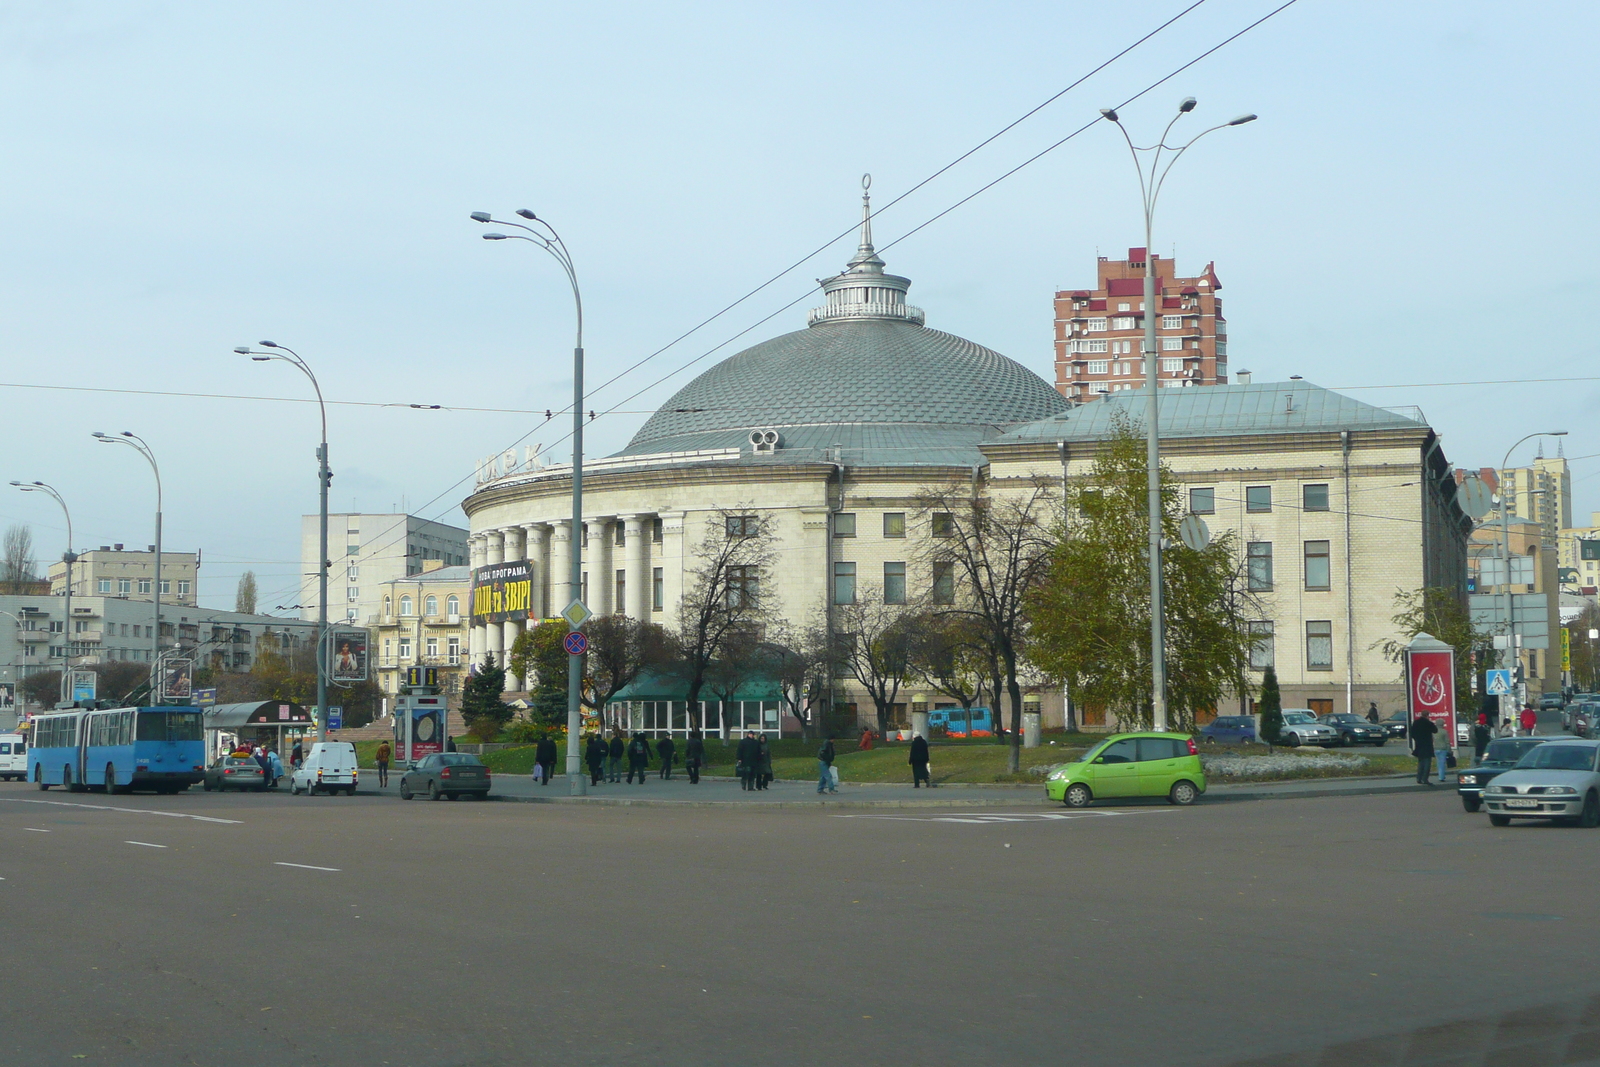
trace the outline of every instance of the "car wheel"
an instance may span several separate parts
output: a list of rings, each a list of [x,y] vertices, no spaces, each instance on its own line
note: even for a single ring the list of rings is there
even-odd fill
[[[1202,743],[1209,744],[1216,744],[1216,738],[1211,735],[1202,735],[1201,737]]]
[[[1073,808],[1085,808],[1092,802],[1093,796],[1088,786],[1082,783],[1075,783],[1067,788],[1063,797],[1063,802],[1066,807]]]
[[[1186,780],[1180,780],[1171,787],[1168,798],[1171,804],[1179,806],[1187,806],[1192,804],[1198,796],[1198,791],[1193,783]]]
[[[1464,796],[1462,795],[1461,800],[1464,810],[1469,813],[1477,813],[1481,808],[1481,799]]]
[[[1594,828],[1600,825],[1600,799],[1593,791],[1586,796],[1581,815],[1577,821],[1577,825],[1586,828]]]
[[[414,794],[406,780],[403,777],[399,786],[399,795],[402,800],[408,801],[414,798]]]
[[[1294,733],[1291,733],[1284,736],[1284,743],[1289,746],[1294,747],[1298,747],[1302,744],[1299,735]]]
[[[114,765],[108,763],[105,770],[105,786],[107,794],[122,794],[128,792],[128,788],[117,784]]]
[[[431,801],[438,801],[442,799],[444,795],[440,789],[437,781],[432,781],[429,786],[429,796]]]
[[[1348,734],[1341,733],[1339,736],[1338,745],[1340,747],[1349,747],[1352,743]]]
[[[1489,817],[1490,824],[1497,827],[1505,827],[1510,825],[1511,821],[1511,817],[1506,815],[1501,815],[1491,814]]]
[[[1386,744],[1387,738],[1381,738],[1373,743],[1373,747],[1384,747]]]

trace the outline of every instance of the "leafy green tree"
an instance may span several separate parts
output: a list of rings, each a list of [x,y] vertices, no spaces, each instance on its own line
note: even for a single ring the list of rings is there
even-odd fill
[[[247,570],[241,576],[237,584],[236,595],[235,611],[247,614],[255,614],[257,609],[258,590],[256,577],[253,571]]]
[[[1390,662],[1403,663],[1406,647],[1419,633],[1426,633],[1450,645],[1454,650],[1456,705],[1459,712],[1466,714],[1470,708],[1475,714],[1478,700],[1473,691],[1474,651],[1492,644],[1491,634],[1478,628],[1472,621],[1465,599],[1465,593],[1443,587],[1427,587],[1414,590],[1397,590],[1393,599],[1396,612],[1390,617],[1398,633],[1373,644]]]
[[[493,740],[513,717],[513,709],[501,700],[505,682],[505,669],[496,665],[493,653],[488,653],[479,669],[469,677],[463,688],[461,711],[463,721],[472,736],[481,741]]]
[[[529,691],[530,719],[542,726],[562,726],[566,724],[568,699],[567,695],[568,657],[562,642],[569,629],[563,621],[546,621],[529,628],[516,638],[509,658],[512,669],[524,682]]]
[[[1124,720],[1149,725],[1152,719],[1147,487],[1145,445],[1131,422],[1121,419],[1088,476],[1069,488],[1068,507],[1045,578],[1031,592],[1030,660],[1041,669],[1065,679],[1079,703],[1105,706]],[[1259,600],[1248,591],[1236,537],[1230,532],[1214,536],[1206,548],[1197,552],[1181,542],[1178,529],[1184,514],[1177,480],[1164,470],[1162,481],[1163,579],[1167,692],[1172,727],[1192,730],[1196,710],[1216,708],[1227,694],[1245,691],[1249,653],[1255,640],[1247,624],[1263,612]]]
[[[1270,746],[1279,741],[1284,723],[1282,712],[1281,694],[1275,669],[1269,665],[1264,672],[1260,698],[1258,705],[1260,739]]]

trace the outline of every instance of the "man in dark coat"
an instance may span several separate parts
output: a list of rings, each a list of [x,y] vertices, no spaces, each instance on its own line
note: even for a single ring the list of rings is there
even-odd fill
[[[773,778],[772,753],[766,736],[764,734],[758,737],[757,743],[758,747],[756,780],[758,789],[765,790]]]
[[[919,788],[925,780],[932,787],[931,778],[929,774],[929,749],[926,739],[920,734],[914,737],[910,747],[909,762],[913,771],[914,788]]]
[[[836,748],[831,737],[826,739],[818,751],[818,758],[819,776],[817,793],[837,793],[832,779],[832,766],[836,757]]]
[[[627,745],[627,755],[629,767],[627,778],[627,783],[632,784],[636,774],[640,785],[644,784],[650,751],[649,743],[641,733],[636,732]]]
[[[557,757],[557,746],[553,739],[547,733],[538,742],[536,748],[536,761],[542,769],[541,780],[541,785],[548,785],[553,774]]]
[[[746,732],[736,748],[737,769],[743,791],[755,789],[754,780],[758,772],[759,746],[752,733]]]
[[[1370,723],[1377,724],[1380,722],[1379,712],[1375,702],[1369,702],[1369,709],[1366,717]]]
[[[626,746],[620,729],[614,729],[607,750],[607,780],[612,783],[622,784],[622,765]]]
[[[1472,737],[1475,762],[1481,762],[1485,751],[1491,739],[1491,732],[1488,722],[1488,714],[1480,713],[1472,730]]]
[[[1409,729],[1410,748],[1417,761],[1417,780],[1419,784],[1432,785],[1430,779],[1434,754],[1434,736],[1439,729],[1425,714],[1419,714],[1411,723]]]
[[[600,734],[591,734],[586,753],[592,785],[600,784],[608,751],[606,742]]]
[[[698,784],[701,770],[705,762],[705,749],[703,740],[698,729],[690,732],[686,747],[686,756],[685,765],[691,785]]]
[[[656,752],[661,762],[659,777],[665,780],[670,779],[676,748],[675,743],[669,735],[659,741],[656,746]]]

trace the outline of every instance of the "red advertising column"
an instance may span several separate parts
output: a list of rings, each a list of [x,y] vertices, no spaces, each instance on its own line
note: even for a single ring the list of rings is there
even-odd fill
[[[1456,733],[1454,661],[1455,652],[1451,646],[1423,632],[1408,645],[1405,655],[1408,707],[1410,720],[1424,714],[1438,727],[1440,740],[1449,747],[1456,747]]]

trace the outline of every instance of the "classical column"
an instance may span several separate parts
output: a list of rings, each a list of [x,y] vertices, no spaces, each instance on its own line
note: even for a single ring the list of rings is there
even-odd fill
[[[503,633],[502,624],[490,622],[484,627],[485,635],[485,655],[492,654],[495,659],[496,665],[503,667],[505,663],[504,656]]]
[[[614,573],[611,563],[611,524],[604,518],[586,520],[587,550],[585,558],[585,570],[587,574],[588,593],[587,606],[597,615],[610,614],[614,579]]]
[[[649,621],[651,617],[651,584],[650,549],[653,514],[640,513],[625,517],[625,592],[626,604],[622,606],[627,615],[642,621]]]
[[[651,566],[663,569],[663,612],[655,620],[669,626],[676,625],[681,600],[684,594],[683,579],[685,569],[695,565],[686,555],[687,547],[693,540],[686,530],[686,511],[660,512],[663,528],[663,538],[658,556]]]
[[[550,544],[550,528],[548,524],[527,524],[525,528],[526,551],[532,576],[532,603],[529,610],[539,619],[550,617],[553,613],[549,606]]]
[[[550,544],[549,588],[550,592],[549,608],[552,616],[562,611],[573,598],[570,580],[570,573],[572,545],[570,535],[570,526],[566,523],[557,523],[552,526]]]
[[[524,532],[522,526],[513,526],[502,529],[504,547],[503,558],[506,563],[525,560]]]
[[[510,656],[517,640],[524,628],[524,623],[512,619],[500,624],[503,652],[500,662],[506,670],[504,691],[518,691],[523,688],[520,679],[510,668]]]
[[[493,565],[502,563],[505,559],[505,539],[503,531],[497,530],[486,531],[487,556],[486,565]]]
[[[484,555],[484,539],[482,534],[473,534],[468,538],[469,550],[469,564],[472,569],[483,565]]]

